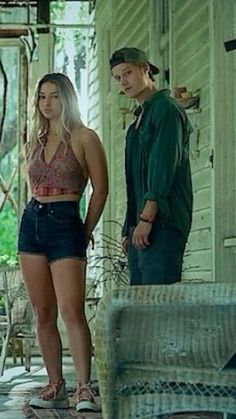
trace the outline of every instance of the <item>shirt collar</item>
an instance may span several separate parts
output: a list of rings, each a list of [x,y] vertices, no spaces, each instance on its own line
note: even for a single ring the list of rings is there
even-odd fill
[[[164,97],[170,97],[170,90],[168,89],[164,89],[157,91],[147,98],[142,105],[138,105],[134,110],[133,114],[136,118],[146,109],[151,105],[154,101],[162,99],[164,95]]]
[[[163,98],[163,96],[168,97],[170,96],[170,90],[168,89],[164,89],[157,91],[146,99],[142,105],[139,105],[134,109],[133,114],[135,118],[135,128],[136,130],[139,126],[144,112],[150,106],[151,106],[153,102],[159,100]]]
[[[147,98],[143,104],[144,109],[145,108],[152,104],[153,101],[160,100],[164,97],[170,97],[170,93],[171,93],[169,89],[163,89],[156,91],[156,92]]]

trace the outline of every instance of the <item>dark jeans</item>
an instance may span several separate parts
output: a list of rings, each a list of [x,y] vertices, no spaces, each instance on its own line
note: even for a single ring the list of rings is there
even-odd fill
[[[78,214],[76,202],[69,201],[65,201],[45,203],[41,203],[33,198],[27,205],[23,213],[20,226],[18,245],[18,253],[23,253],[45,255],[50,263],[59,259],[70,258],[86,259],[86,242],[84,225]]]
[[[168,227],[156,221],[153,225],[149,238],[151,245],[145,249],[141,250],[137,249],[131,244],[133,229],[130,231],[128,243],[128,262],[130,277],[130,285],[137,285],[160,284],[170,284],[181,280],[182,265],[186,242],[186,238],[181,232],[176,229]]]

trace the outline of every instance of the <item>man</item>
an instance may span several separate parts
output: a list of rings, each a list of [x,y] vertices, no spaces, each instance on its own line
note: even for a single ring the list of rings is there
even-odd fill
[[[127,207],[126,218],[123,232],[124,240],[123,245],[128,251],[128,261],[130,276],[131,285],[150,284],[170,284],[181,280],[182,265],[184,252],[191,225],[192,215],[192,188],[189,158],[189,136],[192,130],[184,109],[170,95],[169,89],[156,91],[153,75],[160,73],[158,67],[150,63],[145,53],[137,48],[123,48],[114,52],[110,59],[110,66],[112,74],[122,91],[130,98],[135,98],[139,105],[135,112],[136,118],[129,128],[126,137],[126,157],[125,161],[127,194]]]

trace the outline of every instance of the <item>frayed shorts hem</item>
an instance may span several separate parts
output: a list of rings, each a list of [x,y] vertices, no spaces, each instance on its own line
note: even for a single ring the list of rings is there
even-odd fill
[[[17,254],[18,256],[22,254],[23,255],[28,255],[41,256],[45,256],[46,258],[46,255],[42,253],[33,252],[23,251],[17,251]]]
[[[49,261],[48,264],[50,265],[55,262],[66,259],[72,259],[79,260],[83,262],[87,262],[87,258],[86,257],[74,256],[63,256],[59,257]]]
[[[59,256],[49,261],[49,259],[48,261],[48,265],[50,265],[55,262],[66,259],[73,259],[80,260],[84,262],[87,262],[87,258],[86,257],[76,256],[71,256],[67,255],[65,256]],[[19,251],[18,250],[17,255],[25,255],[40,256],[44,256],[48,259],[44,253],[31,252],[23,251]]]

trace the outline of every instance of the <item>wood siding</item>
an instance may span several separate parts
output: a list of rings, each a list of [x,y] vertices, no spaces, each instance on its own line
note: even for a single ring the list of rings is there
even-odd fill
[[[89,43],[87,53],[88,60],[87,64],[88,70],[88,102],[89,104],[87,121],[89,128],[93,129],[99,136],[103,143],[102,133],[101,114],[102,116],[101,101],[101,88],[99,80],[99,72],[98,67],[99,56],[98,45],[96,35],[96,31],[94,25],[89,29]],[[94,297],[94,291],[92,285],[94,280],[97,276],[98,272],[93,268],[94,262],[93,255],[93,251],[89,245],[88,251],[88,255],[89,261],[87,272],[87,286],[86,288],[87,296]],[[96,247],[100,249],[101,243],[101,239],[102,225],[103,217],[102,217],[95,229],[94,234],[96,238]],[[92,191],[90,183],[86,189],[86,201],[88,204]],[[94,15],[92,15],[91,20],[93,23],[94,19]],[[88,291],[91,289],[91,292]],[[88,310],[88,307],[85,308]]]
[[[124,140],[126,130],[123,129],[123,118],[119,111],[119,97],[117,87],[111,76],[109,65],[109,58],[113,51],[124,46],[137,46],[149,52],[150,38],[150,4],[149,0],[141,1],[131,0],[127,3],[125,0],[117,2],[113,0],[108,3],[104,0],[98,0],[96,4],[96,13],[95,17],[97,38],[97,46],[99,53],[99,69],[101,70],[97,82],[101,87],[101,98],[100,107],[103,113],[102,122],[102,136],[108,159],[109,175],[109,186],[110,192],[104,215],[104,221],[111,220],[115,220],[122,224],[125,216],[125,200],[124,155]],[[107,233],[121,241],[121,229],[118,225],[112,224],[108,225],[104,224],[104,228]],[[133,116],[129,114],[126,119],[126,129]],[[144,31],[139,29],[144,27]]]
[[[191,136],[190,145],[191,168],[194,194],[194,206],[192,227],[185,254],[183,270],[183,279],[190,280],[212,280],[212,168],[209,159],[211,152],[210,127],[210,94],[209,89],[210,73],[209,50],[209,8],[208,1],[202,0],[198,1],[194,0],[171,0],[171,18],[172,60],[171,77],[173,86],[186,86],[188,90],[194,92],[198,91],[200,95],[200,108],[201,112],[189,112],[188,115],[194,129],[194,131]]]
[[[236,67],[236,49],[226,53],[224,46],[224,42],[236,38],[236,4],[235,0],[212,0],[210,9],[211,13],[211,36],[212,40],[211,51],[211,75],[212,117],[212,139],[214,150],[214,202],[213,211],[214,233],[214,241],[213,245],[214,253],[213,261],[214,265],[214,276],[217,281],[229,282],[234,280],[235,276],[236,258],[236,122],[236,85],[235,81]]]

